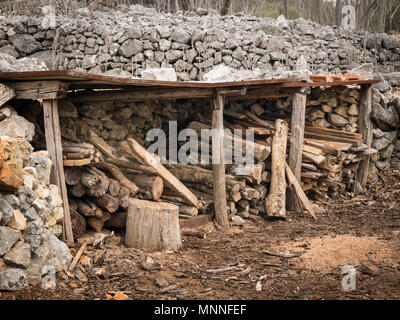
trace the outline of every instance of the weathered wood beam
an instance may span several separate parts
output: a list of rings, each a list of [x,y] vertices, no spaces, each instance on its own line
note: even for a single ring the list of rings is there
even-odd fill
[[[363,135],[363,139],[364,143],[370,148],[371,147],[373,138],[372,130],[371,111],[372,113],[371,100],[372,94],[371,85],[362,85],[361,88],[360,106],[359,123],[359,132]],[[361,187],[365,186],[367,181],[370,156],[366,156],[365,160],[361,161],[358,169],[357,174],[356,182],[360,183]]]
[[[55,99],[50,100],[46,99],[43,103],[45,134],[46,144],[49,156],[53,164],[51,178],[52,183],[57,185],[61,193],[61,197],[63,201],[64,218],[63,229],[63,233],[64,239],[71,243],[75,242],[74,241],[69,206],[64,174],[63,160],[61,138],[61,131],[59,122],[58,103]]]
[[[290,144],[288,165],[296,178],[299,182],[301,179],[301,169],[303,150],[304,137],[305,121],[306,99],[306,94],[302,92],[294,93],[291,120],[291,131]],[[288,192],[288,201],[287,205],[289,210],[297,212],[301,212],[301,206],[295,193],[294,190]]]
[[[213,189],[214,197],[215,219],[218,224],[224,228],[229,227],[229,222],[227,210],[227,201],[225,181],[225,163],[224,140],[224,125],[223,120],[224,98],[219,93],[217,89],[212,101],[213,110],[212,115],[212,128],[219,130],[216,139],[216,145],[213,145],[213,151],[217,151],[219,163],[213,164]]]
[[[13,89],[15,93],[15,99],[56,99],[63,98],[66,96],[69,84],[58,81],[25,81],[23,82],[9,82],[5,84],[9,87]]]
[[[133,101],[156,100],[184,99],[205,98],[212,98],[214,93],[213,88],[165,88],[161,89],[143,88],[133,88],[135,89],[117,90],[85,91],[82,92],[70,93],[66,96],[66,99],[74,103],[100,102],[107,101]],[[273,98],[290,96],[298,88],[282,88],[269,85],[263,87],[247,89],[248,88],[234,89],[221,89],[219,95],[228,99],[233,100],[264,98]]]

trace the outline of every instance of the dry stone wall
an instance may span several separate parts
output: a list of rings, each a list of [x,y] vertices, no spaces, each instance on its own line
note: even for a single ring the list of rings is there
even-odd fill
[[[179,80],[202,80],[204,74],[217,65],[222,64],[241,70],[294,70],[303,68],[305,61],[312,72],[325,72],[342,73],[364,63],[373,63],[379,71],[388,72],[400,71],[400,39],[383,34],[374,35],[356,31],[348,31],[338,27],[322,26],[303,19],[288,21],[281,17],[276,20],[267,18],[259,18],[240,14],[223,17],[203,11],[199,14],[189,13],[174,15],[157,13],[152,9],[136,6],[131,6],[119,11],[105,12],[90,12],[86,9],[80,9],[71,18],[55,16],[0,18],[0,51],[18,58],[27,56],[40,58],[46,61],[49,68],[72,69],[126,76],[140,76],[141,71],[149,68],[172,67],[176,70]]]
[[[0,113],[4,116],[0,123],[0,290],[7,290],[14,291],[27,288],[29,284],[36,284],[41,282],[43,276],[60,271],[67,267],[72,258],[67,245],[57,238],[62,232],[63,209],[61,196],[57,186],[50,184],[51,161],[46,150],[34,152],[30,142],[34,136],[34,125],[17,114],[14,109],[9,106],[2,106]]]

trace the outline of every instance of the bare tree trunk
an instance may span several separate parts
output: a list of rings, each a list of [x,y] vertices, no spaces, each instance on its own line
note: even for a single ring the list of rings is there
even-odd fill
[[[317,21],[320,25],[322,23],[322,19],[321,4],[321,0],[315,0],[316,4],[316,11]]]
[[[221,15],[226,15],[228,14],[231,3],[232,0],[224,0],[221,10]]]
[[[288,19],[288,5],[287,0],[283,0],[285,14],[285,18]]]
[[[379,3],[378,22],[377,28],[377,32],[382,33],[384,33],[385,29],[385,20],[386,4],[386,0],[380,0]]]
[[[311,12],[310,1],[312,0],[305,0],[306,15],[306,19],[309,20],[311,19]]]
[[[341,25],[342,11],[341,13],[342,9],[342,0],[337,0],[336,3],[336,25],[339,26]]]

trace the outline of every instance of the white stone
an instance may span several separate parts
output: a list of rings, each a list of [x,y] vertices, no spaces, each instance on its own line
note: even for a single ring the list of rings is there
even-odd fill
[[[152,69],[147,69],[141,72],[141,75],[142,79],[148,80],[169,81],[177,81],[177,76],[175,70],[172,68],[154,68]]]
[[[14,114],[0,122],[0,136],[7,136],[13,138],[20,138],[25,139],[31,142],[35,133],[35,129],[34,124],[28,121],[24,118],[18,115]]]
[[[203,79],[208,82],[222,81],[226,81],[233,80],[233,73],[231,68],[224,65],[225,64],[220,64],[207,73],[203,75]]]

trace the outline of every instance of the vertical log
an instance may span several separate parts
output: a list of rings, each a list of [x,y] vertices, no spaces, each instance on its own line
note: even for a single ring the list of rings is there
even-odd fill
[[[306,94],[302,93],[294,93],[291,120],[291,133],[288,165],[294,174],[297,180],[300,181],[301,177],[302,151],[304,139],[305,120],[306,100]],[[295,190],[288,192],[288,201],[287,205],[289,210],[297,212],[301,212],[301,205],[298,200],[294,191]]]
[[[213,164],[213,177],[215,212],[215,218],[217,223],[221,226],[225,228],[229,227],[229,223],[227,211],[225,177],[225,165],[224,142],[223,110],[224,106],[224,101],[222,96],[217,91],[213,99],[212,125],[212,128],[218,130],[216,145],[213,145],[213,151],[219,152],[219,163]]]
[[[370,85],[362,85],[361,88],[360,109],[359,120],[359,132],[363,134],[363,139],[365,144],[369,147],[371,147],[373,138],[372,132],[371,111],[372,113],[371,101],[372,91]],[[362,188],[365,185],[367,181],[370,156],[366,156],[366,158],[362,161],[360,163],[357,174],[357,178],[356,183],[358,182]]]
[[[265,203],[266,210],[268,217],[272,218],[285,219],[286,217],[286,196],[285,161],[287,144],[288,124],[283,120],[277,119],[275,124],[276,130],[272,143],[271,166],[271,178],[270,191]]]
[[[58,103],[56,99],[46,100],[43,100],[43,102],[45,133],[46,144],[50,158],[53,164],[51,178],[52,182],[58,186],[61,193],[61,197],[63,201],[64,218],[63,229],[63,236],[66,241],[73,243],[74,240],[72,227],[65,181],[64,173],[62,149],[61,138],[61,131],[59,122]]]

